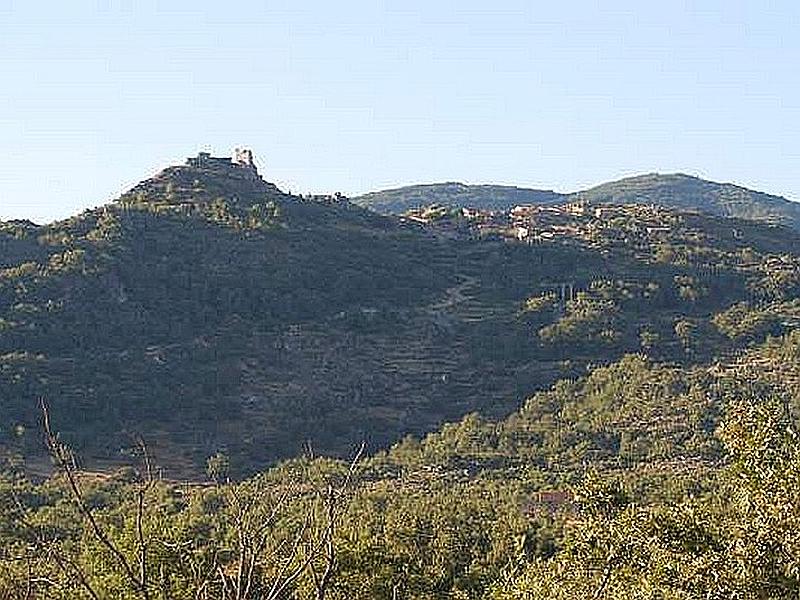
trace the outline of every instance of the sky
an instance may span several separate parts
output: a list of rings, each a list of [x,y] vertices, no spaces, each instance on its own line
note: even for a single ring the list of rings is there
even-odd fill
[[[236,145],[253,148],[263,177],[294,193],[342,192],[351,195],[414,183],[449,181],[509,184],[568,192],[636,173],[680,171],[800,200],[800,2],[760,0],[581,1],[497,0],[304,1],[0,0],[0,219],[25,218],[46,223],[110,201],[132,185],[202,150],[229,156]]]

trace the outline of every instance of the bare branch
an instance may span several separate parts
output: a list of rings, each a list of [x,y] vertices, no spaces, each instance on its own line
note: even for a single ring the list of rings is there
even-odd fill
[[[58,568],[65,576],[70,577],[70,574],[78,579],[79,583],[94,600],[100,600],[98,593],[94,590],[82,568],[64,554],[61,551],[54,543],[49,543],[43,537],[35,526],[29,522],[25,514],[25,508],[16,492],[12,490],[12,498],[19,512],[18,518],[18,522],[29,534],[31,540],[41,555],[46,556],[53,561]]]
[[[125,556],[112,541],[96,519],[92,510],[86,502],[82,491],[77,480],[74,457],[67,447],[59,441],[57,435],[53,433],[51,426],[48,407],[43,398],[40,403],[43,420],[43,425],[47,447],[57,465],[65,476],[74,500],[79,511],[88,523],[95,538],[108,550],[125,573],[129,581],[145,600],[149,600],[149,593],[145,581],[139,579]]]

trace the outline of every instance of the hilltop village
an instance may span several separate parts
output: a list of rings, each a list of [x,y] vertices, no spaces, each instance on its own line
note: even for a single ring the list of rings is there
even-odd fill
[[[606,204],[584,201],[576,201],[557,204],[518,205],[508,210],[482,210],[469,207],[458,208],[435,205],[409,210],[400,218],[408,226],[422,228],[435,236],[453,240],[495,240],[512,244],[565,246],[598,252],[600,256],[623,255],[646,264],[654,263],[692,265],[704,277],[717,277],[727,269],[758,275],[766,281],[778,280],[795,281],[800,275],[800,265],[794,255],[779,251],[757,260],[748,241],[753,232],[752,224],[742,220],[714,217],[696,212],[680,212],[661,206],[643,203],[621,204]],[[697,245],[713,245],[724,248],[726,252],[698,252]],[[755,301],[759,294],[755,289],[750,291]]]
[[[73,598],[78,576],[49,562],[50,548],[71,565],[107,564],[116,554],[92,539],[89,505],[126,562],[158,575],[163,586],[139,584],[125,597],[223,598],[244,561],[250,561],[259,595],[292,560],[298,599],[331,572],[331,600],[386,598],[484,598],[514,563],[548,573],[581,573],[570,553],[572,523],[581,531],[610,531],[612,548],[622,539],[661,540],[655,556],[673,556],[677,530],[669,520],[657,539],[650,524],[664,522],[666,502],[685,497],[688,553],[676,561],[718,560],[713,550],[696,553],[697,514],[716,515],[704,535],[734,540],[719,552],[732,555],[743,535],[735,511],[748,497],[728,501],[723,476],[740,487],[742,470],[722,450],[720,438],[764,422],[767,399],[778,415],[763,447],[770,457],[785,434],[785,399],[800,397],[800,235],[791,228],[658,206],[657,197],[638,195],[629,203],[528,193],[503,208],[433,205],[396,215],[378,214],[341,195],[301,196],[287,194],[260,176],[252,153],[242,150],[223,158],[201,153],[142,182],[112,203],[45,227],[17,221],[0,227],[0,421],[12,425],[0,431],[11,509],[1,521],[0,598],[33,597],[17,581],[54,581]],[[119,583],[119,571],[97,572],[83,580],[103,591],[83,598],[118,597],[103,593]],[[607,506],[611,497],[632,507],[582,521],[585,506]],[[63,476],[41,485],[22,478],[49,476],[54,459]],[[94,469],[92,483],[74,468],[76,454]],[[757,413],[737,412],[750,385]],[[559,598],[601,597],[596,584]],[[19,561],[33,546],[46,558]],[[725,592],[714,597],[776,598]],[[248,540],[267,549],[257,560]],[[350,581],[372,582],[354,594]],[[311,562],[302,552],[330,552]],[[480,188],[467,198],[486,204]],[[598,573],[610,562],[598,555]]]
[[[402,216],[403,221],[429,227],[439,235],[459,239],[502,239],[530,244],[536,244],[554,241],[578,241],[596,248],[607,245],[609,239],[615,239],[625,245],[638,242],[651,242],[665,239],[672,229],[683,221],[675,211],[649,204],[607,205],[579,201],[560,204],[536,205],[518,205],[507,211],[494,211],[471,208],[451,208],[439,205],[423,207],[409,211]]]

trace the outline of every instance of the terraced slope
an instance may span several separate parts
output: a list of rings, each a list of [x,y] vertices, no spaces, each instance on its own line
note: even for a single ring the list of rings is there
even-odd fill
[[[4,224],[0,231],[0,451],[34,456],[41,451],[37,409],[41,397],[50,403],[55,424],[90,464],[109,464],[125,456],[141,433],[169,474],[202,472],[207,457],[221,451],[230,454],[235,468],[244,473],[311,445],[317,453],[343,455],[365,438],[372,449],[387,447],[409,433],[422,435],[475,410],[490,418],[504,418],[536,391],[632,352],[646,352],[656,359],[688,363],[703,362],[737,348],[741,341],[718,332],[711,319],[737,303],[785,302],[798,288],[797,238],[787,230],[694,215],[669,217],[680,225],[652,237],[638,210],[606,221],[587,217],[590,236],[570,235],[533,245],[499,239],[463,240],[377,214],[341,200],[314,202],[287,195],[254,174],[223,163],[171,167],[107,206],[52,225]],[[552,291],[565,284],[575,291],[574,298],[553,301]],[[746,335],[763,336],[784,326],[770,322]]]

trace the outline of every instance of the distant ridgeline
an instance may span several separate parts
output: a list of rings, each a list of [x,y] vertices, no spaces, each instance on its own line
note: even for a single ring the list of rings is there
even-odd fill
[[[460,183],[451,182],[437,184],[415,185],[401,188],[370,193],[353,199],[356,204],[369,208],[383,214],[402,214],[411,209],[417,209],[432,205],[438,205],[461,208],[466,207],[487,210],[506,210],[516,205],[535,204],[552,204],[567,201],[567,195],[549,191],[520,188],[511,186],[491,185],[467,185]]]
[[[46,226],[17,221],[0,224],[0,456],[40,457],[38,399],[50,402],[54,425],[90,464],[113,465],[125,460],[133,432],[142,434],[168,473],[197,475],[209,457],[223,451],[242,473],[295,454],[310,442],[316,452],[343,456],[364,439],[372,449],[388,447],[408,434],[422,436],[473,411],[494,420],[509,415],[533,393],[634,352],[676,364],[703,365],[795,328],[800,318],[795,299],[800,291],[799,235],[791,229],[656,206],[647,201],[644,179],[633,204],[616,188],[581,197],[497,187],[516,210],[452,208],[446,198],[496,193],[491,186],[422,186],[415,191],[416,203],[434,195],[440,205],[399,217],[379,215],[336,195],[305,198],[284,193],[259,175],[250,152],[242,149],[228,159],[202,153],[141,183],[110,204]]]
[[[648,174],[603,184],[583,191],[563,194],[550,191],[493,185],[468,185],[457,183],[418,185],[370,193],[353,199],[355,203],[386,214],[400,214],[434,204],[459,208],[466,207],[493,210],[508,210],[517,205],[544,205],[582,200],[592,203],[619,204],[651,204],[682,210],[697,211],[716,215],[763,221],[774,224],[783,224],[800,230],[800,204],[781,197],[762,193],[731,184],[721,184],[682,174]]]

